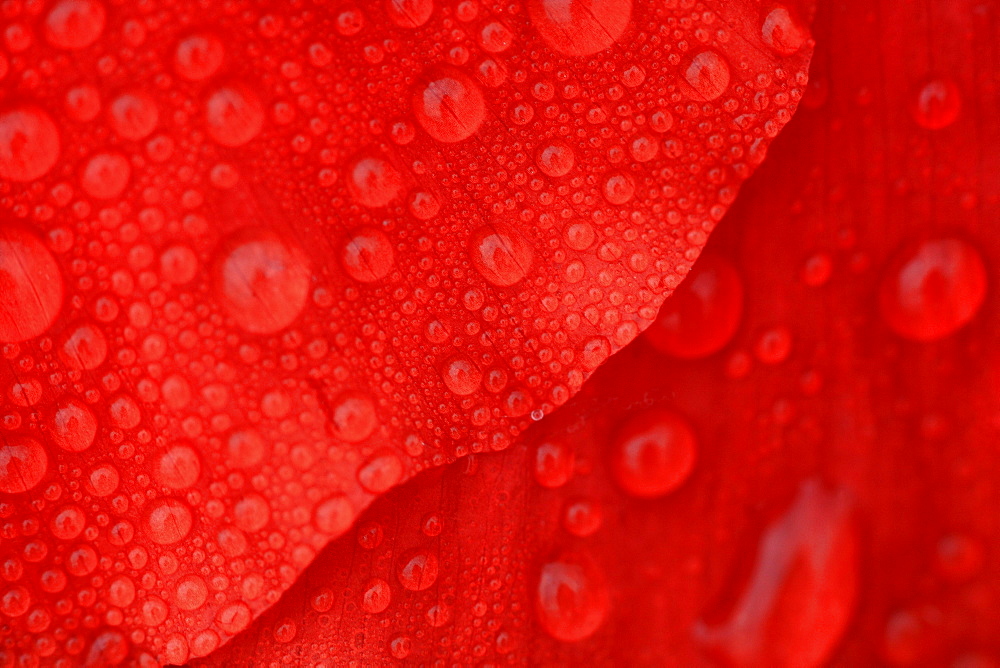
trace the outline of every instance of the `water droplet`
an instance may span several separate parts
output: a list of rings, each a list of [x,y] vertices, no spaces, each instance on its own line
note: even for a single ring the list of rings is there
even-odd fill
[[[35,438],[19,435],[8,435],[0,439],[0,492],[11,494],[17,494],[30,490],[40,483],[48,470],[48,456],[42,445]]]
[[[271,514],[270,506],[263,496],[256,494],[247,494],[236,503],[233,509],[233,520],[235,525],[244,531],[257,532],[269,523]]]
[[[436,555],[424,549],[417,549],[402,556],[397,573],[398,578],[403,587],[411,591],[423,591],[432,586],[438,577],[438,560]]]
[[[547,142],[537,151],[536,162],[541,172],[553,178],[564,176],[571,171],[575,163],[575,155],[571,147],[561,141]]]
[[[246,86],[234,84],[221,87],[210,95],[205,106],[205,119],[206,131],[213,140],[222,146],[231,147],[241,146],[253,140],[262,130],[265,117],[263,106],[257,94]]]
[[[536,481],[545,488],[557,488],[567,483],[573,477],[575,462],[575,453],[572,447],[561,440],[547,440],[538,444],[536,451],[534,473]]]
[[[52,533],[55,537],[61,540],[72,540],[78,536],[83,532],[86,522],[86,517],[82,509],[74,505],[64,507],[57,511],[51,520],[50,525]]]
[[[663,304],[655,322],[646,332],[647,340],[661,352],[683,359],[694,359],[704,357],[719,351],[731,340],[739,325],[743,313],[744,291],[740,277],[730,261],[717,255],[703,255],[683,283]]]
[[[373,227],[362,227],[351,232],[344,240],[341,253],[342,266],[351,277],[358,281],[367,283],[377,281],[390,273],[394,264],[394,253],[391,243],[384,233]]]
[[[629,23],[632,7],[632,0],[528,0],[528,10],[532,24],[542,37],[553,49],[567,55],[582,56],[594,54],[611,46],[623,35]]]
[[[72,50],[81,49],[91,45],[99,38],[104,28],[106,16],[104,6],[96,0],[61,0],[52,7],[46,16],[44,23],[44,36],[49,43],[57,48]]]
[[[113,131],[123,138],[130,140],[140,140],[152,133],[158,123],[159,115],[157,105],[150,95],[139,90],[118,95],[111,103],[108,108],[108,122]]]
[[[384,493],[396,485],[401,479],[403,475],[403,464],[397,455],[391,451],[387,451],[368,460],[358,471],[357,478],[362,487],[368,491],[377,494]]]
[[[693,431],[686,421],[675,413],[662,409],[652,409],[631,415],[617,428],[612,441],[611,454],[612,470],[616,481],[624,491],[634,496],[644,498],[655,498],[673,491],[687,479],[693,469],[697,453],[697,442]]]
[[[612,173],[605,181],[603,192],[605,197],[609,203],[617,205],[625,204],[632,199],[635,191],[635,183],[631,176],[621,173]]]
[[[60,310],[63,298],[63,281],[57,264],[48,249],[32,234],[16,226],[5,224],[0,230],[0,342],[20,342],[39,336],[51,326]]]
[[[927,241],[915,247],[904,248],[891,260],[882,279],[879,292],[880,312],[886,323],[899,335],[915,341],[931,341],[947,337],[965,326],[978,312],[984,300],[987,287],[986,271],[980,253],[966,241],[949,238]]]
[[[336,396],[330,403],[331,413],[328,417],[331,421],[331,430],[337,438],[351,443],[363,441],[373,433],[379,424],[374,403],[367,394],[356,391],[345,391]]]
[[[204,604],[207,599],[208,591],[207,585],[203,579],[196,575],[188,575],[181,578],[176,585],[174,601],[179,609],[188,611],[198,609]]]
[[[763,41],[779,55],[789,56],[797,52],[808,38],[808,32],[799,22],[796,16],[785,6],[777,5],[767,14],[763,22],[761,34]]]
[[[333,537],[338,537],[350,528],[356,515],[350,500],[345,496],[337,495],[325,500],[316,507],[314,518],[317,529]]]
[[[20,182],[32,181],[44,175],[55,165],[60,153],[60,138],[56,125],[47,113],[37,108],[28,106],[14,108],[0,113],[0,178]]]
[[[564,510],[562,523],[567,532],[574,536],[585,537],[592,535],[600,528],[603,520],[603,515],[600,503],[596,500],[584,499],[575,499],[567,503]]]
[[[471,361],[466,358],[458,356],[448,359],[442,368],[442,378],[447,388],[455,394],[463,396],[476,392],[480,387],[482,380],[482,373]]]
[[[69,368],[79,370],[91,370],[96,368],[104,362],[108,349],[107,342],[101,330],[91,323],[81,323],[67,331],[63,336],[59,351],[59,357]]]
[[[296,244],[270,231],[261,229],[245,229],[233,234],[223,245],[213,270],[215,288],[222,305],[237,325],[249,332],[257,334],[272,334],[290,325],[299,315],[306,303],[310,287],[310,271],[308,258]]]
[[[383,612],[389,605],[391,601],[391,590],[389,584],[384,580],[380,578],[372,578],[363,586],[362,603],[362,608],[367,612],[373,614]]]
[[[434,9],[433,0],[385,0],[386,9],[390,19],[397,25],[404,28],[416,28],[426,23],[430,18]]]
[[[192,527],[193,520],[190,508],[180,500],[169,498],[152,501],[146,516],[146,522],[149,538],[154,542],[161,545],[167,545],[177,543],[187,536]]]
[[[932,79],[922,84],[917,92],[911,105],[911,113],[915,121],[924,128],[936,130],[949,126],[956,121],[960,113],[962,104],[960,91],[953,81],[946,79]]]
[[[236,602],[225,605],[218,612],[216,619],[221,629],[227,634],[234,635],[247,627],[252,620],[252,614],[249,606],[242,602]]]
[[[193,34],[182,39],[177,45],[174,55],[174,70],[180,77],[193,81],[199,81],[209,78],[218,71],[224,61],[225,51],[222,42],[215,36],[208,34]]]
[[[366,207],[375,208],[387,205],[398,195],[403,185],[403,179],[398,170],[386,160],[380,157],[372,156],[363,156],[354,160],[348,168],[347,188],[353,198],[359,203]]]
[[[174,489],[184,489],[194,485],[200,474],[201,466],[199,457],[196,451],[190,446],[181,444],[175,444],[162,454],[157,462],[156,475],[159,482],[165,486]]]
[[[859,582],[859,540],[849,497],[844,491],[830,492],[814,480],[802,485],[791,507],[765,530],[758,543],[756,560],[740,597],[725,596],[727,609],[718,616],[720,623],[699,622],[695,628],[695,637],[704,649],[727,666],[821,666],[826,664],[852,617],[856,602]]]
[[[543,565],[541,569],[536,594],[535,606],[539,621],[546,632],[554,638],[566,642],[577,642],[593,634],[605,620],[609,606],[609,593],[603,574],[591,559],[581,554],[565,554]]]
[[[474,233],[470,241],[470,253],[473,264],[486,280],[495,285],[503,287],[512,285],[523,279],[531,267],[533,259],[533,250],[530,242],[517,231],[506,225],[500,223],[489,226],[484,226]]]
[[[56,402],[52,416],[49,435],[52,441],[58,446],[70,452],[81,452],[91,447],[97,432],[97,421],[90,408],[76,398],[70,397],[63,397]]]
[[[95,155],[85,162],[80,174],[80,180],[81,188],[89,195],[97,199],[108,200],[116,198],[124,192],[131,176],[131,167],[126,157],[118,152],[103,152]]]
[[[481,90],[477,83],[465,74],[454,68],[435,68],[424,74],[414,93],[413,100],[413,109],[417,120],[427,133],[439,141],[449,143],[465,140],[476,132],[486,117],[486,104]]]
[[[584,370],[591,371],[600,366],[611,354],[611,345],[607,338],[603,337],[597,337],[587,341],[581,350],[579,360]]]
[[[696,96],[706,101],[715,100],[725,92],[729,85],[730,79],[730,71],[729,66],[724,57],[714,51],[709,50],[700,52],[691,58],[684,70],[684,77],[693,89]]]

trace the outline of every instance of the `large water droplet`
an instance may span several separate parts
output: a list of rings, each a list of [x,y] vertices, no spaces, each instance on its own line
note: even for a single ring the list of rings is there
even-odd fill
[[[476,392],[480,387],[482,379],[482,373],[471,361],[464,357],[456,356],[447,360],[442,368],[442,378],[447,388],[455,394],[464,396]]]
[[[614,435],[611,448],[612,471],[616,481],[623,490],[632,495],[643,498],[655,498],[673,491],[687,479],[693,468],[697,453],[697,442],[693,431],[686,421],[675,413],[662,409],[652,409],[631,415],[619,426]]]
[[[111,128],[121,137],[130,140],[140,140],[149,135],[156,127],[159,117],[159,113],[156,103],[149,94],[139,91],[134,91],[119,95],[111,103],[108,108],[108,121]]]
[[[174,55],[174,69],[180,77],[193,81],[200,81],[208,78],[215,74],[221,66],[225,55],[224,46],[218,38],[209,34],[192,34],[182,39],[177,45]]]
[[[398,195],[403,185],[402,176],[394,166],[382,157],[372,156],[362,156],[355,159],[348,168],[347,188],[354,199],[363,206],[375,208],[387,205]]]
[[[97,431],[97,421],[91,409],[81,401],[73,397],[63,397],[56,402],[50,425],[50,438],[56,445],[70,452],[80,452],[89,448],[94,441]]]
[[[498,286],[510,286],[523,279],[531,267],[533,259],[533,249],[531,243],[519,232],[508,226],[500,223],[489,226],[484,226],[474,233],[470,241],[470,254],[474,267],[491,283]]]
[[[284,329],[296,319],[306,304],[310,286],[309,260],[296,244],[268,230],[246,229],[233,234],[223,245],[214,267],[213,275],[216,292],[222,305],[233,320],[246,331],[258,334],[270,334]]]
[[[685,80],[692,88],[697,97],[706,101],[715,100],[725,92],[729,85],[730,79],[730,68],[724,57],[715,51],[707,50],[697,54],[690,59],[683,72]]]
[[[923,83],[918,90],[911,105],[911,113],[915,121],[924,128],[937,130],[949,126],[957,120],[961,110],[961,94],[956,84],[948,79],[932,79]]]
[[[438,560],[436,555],[425,549],[418,549],[405,554],[400,561],[397,573],[398,581],[407,589],[413,591],[423,591],[432,586],[438,577]]]
[[[117,152],[103,152],[95,155],[85,162],[80,174],[80,186],[89,195],[97,199],[108,200],[116,198],[124,192],[131,176],[131,166],[125,156]]]
[[[231,147],[241,146],[249,142],[259,134],[263,127],[265,117],[263,105],[255,92],[243,85],[235,84],[221,87],[211,94],[205,105],[205,118],[206,130],[211,138],[222,146]]]
[[[97,0],[62,0],[51,7],[45,18],[44,25],[44,37],[54,47],[71,50],[81,49],[91,45],[99,38],[105,25],[106,13],[103,5]]]
[[[572,170],[575,162],[575,155],[571,147],[561,141],[553,141],[545,144],[537,151],[536,162],[541,172],[553,178],[564,176]]]
[[[374,403],[367,394],[357,391],[346,391],[337,395],[330,403],[331,415],[328,416],[331,422],[331,430],[336,437],[348,442],[360,442],[369,437],[375,430],[379,424]]]
[[[184,489],[192,486],[198,479],[201,468],[200,459],[197,453],[192,447],[182,444],[175,444],[160,456],[155,470],[158,481],[165,486],[174,489]]]
[[[390,19],[397,25],[404,28],[416,28],[427,22],[433,13],[434,7],[433,0],[385,0],[386,9]]]
[[[764,19],[761,32],[762,40],[777,53],[786,56],[796,53],[808,38],[808,32],[800,23],[797,17],[785,6],[777,5],[771,9]]]
[[[32,181],[47,173],[55,164],[60,154],[60,139],[56,125],[47,113],[35,107],[26,106],[14,108],[0,113],[0,178],[20,182]]]
[[[367,283],[376,281],[385,277],[392,270],[394,263],[394,252],[391,243],[384,233],[373,227],[362,227],[351,232],[344,240],[341,253],[342,266],[349,275],[356,280]]]
[[[17,494],[32,489],[42,481],[48,469],[48,456],[42,445],[36,439],[26,436],[13,434],[0,437],[0,493]]]
[[[576,642],[593,634],[605,620],[609,606],[608,588],[603,574],[590,558],[580,554],[565,554],[543,565],[540,572],[535,603],[538,619],[544,629],[555,639],[567,642]]]
[[[880,313],[886,322],[899,336],[918,341],[932,341],[951,335],[969,322],[979,310],[984,300],[987,286],[986,271],[980,253],[966,241],[949,238],[927,241],[915,247],[905,248],[893,258],[883,276],[879,292]]]
[[[425,73],[415,90],[413,98],[413,109],[418,122],[431,136],[439,141],[450,143],[462,141],[476,132],[486,116],[486,104],[482,92],[477,83],[459,70],[452,68],[436,68]]]
[[[49,328],[60,311],[63,298],[63,281],[58,267],[51,253],[33,234],[17,226],[5,225],[0,229],[0,342],[19,342],[37,337]]]
[[[753,569],[742,593],[718,624],[701,622],[695,628],[695,637],[707,651],[728,665],[751,667],[756,666],[813,667],[824,666],[848,625],[856,604],[859,573],[859,550],[857,528],[853,520],[850,500],[846,493],[828,491],[814,480],[803,484],[791,507],[765,530],[759,542]],[[744,560],[745,552],[737,557]]]
[[[738,328],[743,310],[744,292],[741,279],[731,262],[717,255],[703,255],[683,283],[664,303],[655,322],[646,332],[646,337],[658,350],[678,358],[689,359],[701,358],[721,350],[730,340]]]
[[[186,537],[192,528],[193,519],[190,508],[180,500],[169,498],[151,501],[146,517],[146,525],[149,538],[154,542],[161,545],[167,545],[177,543]]]
[[[528,9],[532,24],[547,43],[555,50],[571,56],[584,56],[593,54],[608,48],[620,38],[628,26],[632,8],[632,0],[529,0]]]
[[[108,350],[107,341],[100,329],[91,323],[81,323],[64,333],[59,350],[59,357],[69,368],[79,370],[91,370],[96,368],[104,362]]]

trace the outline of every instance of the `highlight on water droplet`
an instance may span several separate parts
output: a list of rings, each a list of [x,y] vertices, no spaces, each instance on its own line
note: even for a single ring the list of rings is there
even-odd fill
[[[763,21],[761,32],[762,39],[770,48],[780,55],[787,56],[794,54],[799,50],[809,37],[808,31],[800,22],[797,16],[788,7],[781,5],[776,5],[768,12]]]
[[[449,390],[457,395],[464,396],[476,392],[480,387],[482,379],[482,373],[471,360],[461,356],[455,356],[446,360],[441,370],[442,379]]]
[[[506,224],[497,223],[480,228],[473,234],[469,245],[472,264],[486,280],[495,285],[505,287],[517,283],[526,276],[532,265],[534,252],[531,243],[519,232]]]
[[[297,244],[269,230],[254,228],[246,228],[236,232],[223,242],[214,264],[212,274],[215,291],[221,305],[238,326],[253,334],[272,334],[285,328],[295,321],[305,306],[310,291],[311,273],[309,259]]]
[[[226,147],[239,147],[253,140],[262,130],[265,118],[263,105],[257,94],[247,86],[240,84],[229,84],[214,91],[208,98],[205,104],[205,128],[210,137],[219,144]]]
[[[613,435],[610,454],[613,476],[622,490],[633,496],[650,499],[662,496],[676,489],[687,480],[694,466],[697,454],[697,442],[694,432],[686,420],[674,412],[665,409],[655,408],[632,414],[621,423]]]
[[[629,24],[632,10],[632,0],[528,0],[528,12],[532,24],[548,45],[557,51],[570,56],[585,56],[597,53],[612,46],[624,33]]]
[[[904,247],[891,259],[883,275],[878,294],[880,312],[884,321],[899,335],[912,340],[926,342],[944,338],[956,332],[970,322],[982,306],[987,290],[986,270],[980,252],[968,242],[954,237],[926,241],[915,246]]]
[[[591,636],[603,623],[609,611],[609,592],[604,574],[591,558],[581,553],[564,553],[542,565],[539,573],[535,599],[536,614],[543,629],[555,639],[566,642],[576,642]]]
[[[431,136],[441,142],[452,143],[467,139],[477,131],[486,117],[486,104],[482,91],[476,82],[458,69],[448,67],[432,68],[422,76],[414,91],[412,104],[417,121]]]
[[[11,343],[25,341],[43,334],[53,323],[62,307],[64,286],[61,273],[52,254],[34,234],[16,225],[4,224],[0,229],[0,342]]]
[[[49,114],[34,106],[18,106],[0,113],[0,179],[21,182],[30,182],[49,172],[58,160],[61,146],[59,133],[57,127]]]
[[[911,114],[916,122],[921,126],[928,129],[936,130],[944,128],[955,122],[960,114],[962,105],[961,94],[958,87],[952,80],[944,78],[934,78],[925,81],[919,87],[914,96],[910,106]]]
[[[83,49],[96,42],[104,29],[106,14],[103,4],[97,0],[60,0],[51,7],[44,20],[43,31],[46,40],[54,47],[69,50]]]
[[[363,206],[374,208],[385,206],[395,199],[403,187],[403,178],[399,171],[389,162],[382,157],[371,155],[363,155],[354,159],[347,168],[347,188],[353,199]]]
[[[544,143],[538,150],[536,156],[536,163],[541,172],[553,178],[564,176],[572,170],[575,162],[575,155],[572,149],[565,143],[559,140]]]
[[[17,494],[30,490],[39,484],[48,470],[48,455],[41,443],[32,437],[15,434],[0,436],[0,492],[8,494]]]
[[[695,55],[689,59],[683,69],[684,80],[692,87],[695,97],[707,101],[715,100],[723,94],[729,86],[730,80],[730,68],[724,57],[714,50],[706,50]]]
[[[375,227],[367,226],[352,231],[344,239],[341,252],[341,263],[347,273],[355,280],[366,283],[378,281],[390,273],[394,264],[394,253],[392,245],[387,236],[381,231]]]
[[[375,404],[367,393],[349,390],[340,393],[330,401],[330,416],[331,430],[334,436],[349,443],[361,442],[369,437],[379,425]]]

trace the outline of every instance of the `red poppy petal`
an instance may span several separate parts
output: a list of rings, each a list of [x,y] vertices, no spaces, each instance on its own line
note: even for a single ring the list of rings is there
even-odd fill
[[[740,1],[719,9],[647,0],[546,0],[493,4],[390,0],[362,8],[317,3],[52,1],[5,4],[0,77],[0,174],[5,225],[0,230],[0,332],[5,435],[0,446],[0,493],[9,623],[3,625],[5,660],[112,663],[128,655],[177,662],[209,653],[274,601],[330,538],[341,535],[370,501],[419,471],[473,452],[505,448],[515,434],[569,398],[608,356],[638,335],[696,259],[710,232],[800,101],[812,46],[801,16]]]
[[[376,663],[400,659],[417,664],[503,664],[811,666],[993,666],[1000,662],[1000,525],[1000,452],[997,447],[1000,306],[995,283],[1000,241],[994,222],[1000,215],[1000,128],[992,122],[1000,97],[987,61],[1000,36],[995,12],[972,0],[920,8],[893,0],[872,4],[853,0],[821,9],[812,104],[773,147],[769,159],[714,235],[705,256],[663,309],[652,331],[601,367],[581,393],[505,453],[485,455],[397,490],[374,504],[355,531],[331,545],[276,606],[207,662]],[[435,564],[433,584],[415,592],[398,575],[416,556]]]

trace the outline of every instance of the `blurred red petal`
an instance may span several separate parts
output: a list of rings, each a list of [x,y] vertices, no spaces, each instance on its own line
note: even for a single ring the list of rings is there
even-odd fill
[[[993,122],[1000,92],[990,66],[1000,32],[995,6],[974,1],[922,6],[888,0],[869,4],[852,0],[825,6],[817,18],[818,47],[809,106],[772,147],[770,157],[713,236],[702,265],[660,311],[666,322],[603,365],[579,395],[503,453],[484,455],[414,481],[373,504],[356,531],[332,544],[276,606],[206,663],[214,665],[373,663],[649,665],[820,666],[996,666],[1000,660],[1000,453],[997,449],[1000,309],[995,280],[1000,253],[1000,126]],[[395,580],[396,565],[412,550],[437,557],[435,584],[418,593]],[[389,605],[375,614],[361,606],[369,577],[387,582]],[[682,424],[694,434],[695,463],[685,479],[669,454],[692,446]],[[732,267],[742,289],[707,280],[721,266]],[[685,322],[698,323],[713,345],[694,351],[696,340]],[[275,640],[284,620],[295,620],[296,634]],[[744,294],[739,325],[731,332],[737,294]]]
[[[729,204],[800,101],[812,46],[800,16],[746,0],[714,9],[646,0],[440,4],[427,0],[370,3],[364,8],[300,3],[52,1],[4,4],[0,121],[0,338],[6,363],[0,374],[4,403],[0,474],[5,589],[2,661],[111,664],[130,656],[172,662],[207,655],[273,603],[331,538],[341,535],[373,499],[414,475],[472,452],[504,449],[519,432],[570,398],[597,367],[651,323],[662,300],[680,283]],[[407,571],[416,591],[431,586],[427,559]],[[385,606],[385,585],[376,584],[366,600],[370,611]]]

